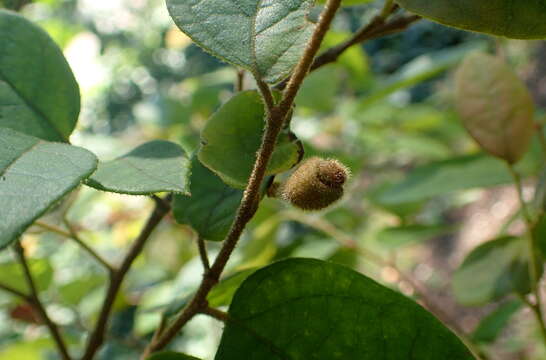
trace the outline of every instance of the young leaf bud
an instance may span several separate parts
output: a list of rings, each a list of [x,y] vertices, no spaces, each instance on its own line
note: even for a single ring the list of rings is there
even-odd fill
[[[349,170],[342,164],[338,161],[333,159],[324,159],[317,157],[312,157],[303,162],[290,176],[281,188],[281,197],[294,206],[304,210],[317,210],[324,209],[338,200],[343,196],[343,186],[349,176]]]

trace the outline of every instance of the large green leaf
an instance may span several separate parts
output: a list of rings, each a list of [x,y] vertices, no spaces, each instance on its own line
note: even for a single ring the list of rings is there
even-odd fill
[[[446,25],[468,30],[487,33],[511,38],[528,39],[546,38],[546,3],[542,0],[417,0],[396,0],[401,6],[415,13]]]
[[[46,142],[36,138],[22,134],[6,128],[0,128],[0,184],[0,248],[4,248],[19,237],[28,226],[62,198],[66,194],[76,187],[95,170],[97,163],[96,157],[86,150],[66,144]]]
[[[241,190],[234,189],[225,184],[221,179],[200,163],[196,156],[192,160],[192,170],[190,186],[191,197],[179,195],[174,196],[173,210],[174,216],[177,222],[190,225],[199,235],[205,239],[215,241],[221,241],[225,238],[234,219],[235,215],[243,194]]]
[[[524,84],[501,58],[482,53],[473,53],[468,56],[459,68],[455,76],[456,88],[455,94],[457,109],[467,130],[483,149],[493,155],[512,163],[518,162],[528,149],[535,130],[533,117],[534,113],[534,103],[529,91]]]
[[[200,161],[218,175],[228,184],[237,188],[245,188],[256,158],[256,154],[260,146],[265,126],[265,110],[260,95],[255,91],[245,91],[237,94],[225,104],[209,119],[202,132],[201,137],[202,146],[198,154]],[[276,148],[268,166],[267,175],[277,174],[288,170],[299,162],[303,155],[303,148],[298,139],[286,129],[279,137]]]
[[[185,354],[169,351],[163,351],[165,352],[156,353],[146,359],[148,360],[199,360],[199,359]]]
[[[313,259],[289,259],[271,265],[256,272],[247,279],[238,290],[229,309],[230,318],[224,331],[215,360],[240,360],[243,353],[246,360],[279,360],[308,359],[323,360],[342,359],[375,360],[380,359],[461,360],[473,358],[461,341],[429,313],[413,301],[346,267]]]
[[[513,237],[504,237],[484,243],[473,250],[465,259],[453,275],[453,291],[458,302],[465,305],[482,305],[501,298],[513,292],[526,293],[530,290],[529,271],[529,254],[527,245],[524,239]]]
[[[13,12],[0,10],[0,127],[7,127],[45,140],[58,141],[67,141],[76,124],[80,109],[80,100],[79,89],[71,70],[60,49],[43,30],[21,16]]]
[[[244,68],[252,72],[259,78],[272,83],[277,82],[287,76],[298,61],[315,26],[307,20],[307,15],[314,2],[310,0],[272,1],[252,0],[167,0],[168,11],[178,27],[208,52],[230,63]]]
[[[156,140],[144,144],[117,159],[99,164],[97,170],[87,182],[88,185],[101,190],[134,195],[146,195],[161,192],[174,192],[189,195],[188,187],[190,168],[190,160],[180,146],[171,142],[160,140]]]
[[[460,190],[511,183],[513,180],[506,167],[502,162],[494,158],[482,155],[472,155],[459,157],[432,163],[416,168],[410,172],[404,180],[389,187],[374,198],[379,204],[390,204],[409,203]]]

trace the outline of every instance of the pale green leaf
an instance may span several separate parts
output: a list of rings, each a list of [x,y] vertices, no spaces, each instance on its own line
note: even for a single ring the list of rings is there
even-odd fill
[[[183,149],[175,143],[161,140],[156,140],[141,145],[130,152],[112,161],[99,163],[97,170],[87,182],[88,185],[101,190],[134,195],[146,195],[161,192],[172,192],[184,194],[189,194],[188,187],[190,168],[190,161]]]
[[[96,157],[87,150],[66,144],[46,142],[39,139],[19,133],[7,128],[0,128],[0,194],[0,248],[5,247],[15,240],[38,218],[54,205],[65,195],[74,189],[95,170],[97,163]]]
[[[456,86],[455,94],[457,109],[466,128],[483,149],[493,155],[505,160],[510,163],[515,163],[525,154],[528,149],[535,131],[534,122],[534,104],[531,96],[523,81],[519,79],[510,67],[500,58],[482,53],[473,53],[466,58],[457,71],[455,78]]]
[[[0,127],[7,127],[45,140],[58,141],[67,141],[76,124],[80,109],[80,100],[79,89],[71,70],[60,49],[43,30],[20,15],[10,11],[0,10]]]
[[[314,25],[307,20],[308,13],[314,2],[310,0],[272,1],[255,0],[167,0],[169,13],[179,28],[189,36],[200,46],[212,54],[230,63],[247,69],[263,80],[273,83],[280,81],[289,74],[298,61],[314,29]]]

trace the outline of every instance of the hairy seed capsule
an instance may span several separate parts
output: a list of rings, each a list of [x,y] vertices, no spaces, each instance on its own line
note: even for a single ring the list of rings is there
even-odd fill
[[[306,210],[317,210],[324,209],[338,200],[343,196],[343,186],[349,176],[349,172],[347,168],[337,160],[312,157],[303,162],[289,177],[281,189],[281,196],[284,200],[301,209]]]

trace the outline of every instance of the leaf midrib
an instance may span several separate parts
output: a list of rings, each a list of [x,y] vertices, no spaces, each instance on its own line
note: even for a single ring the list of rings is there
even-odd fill
[[[59,128],[54,125],[56,124],[50,120],[43,112],[26,98],[8,78],[0,70],[0,80],[5,82],[14,92],[24,103],[28,107],[41,118],[46,121],[58,136],[60,140],[67,141],[67,138],[64,136]]]

